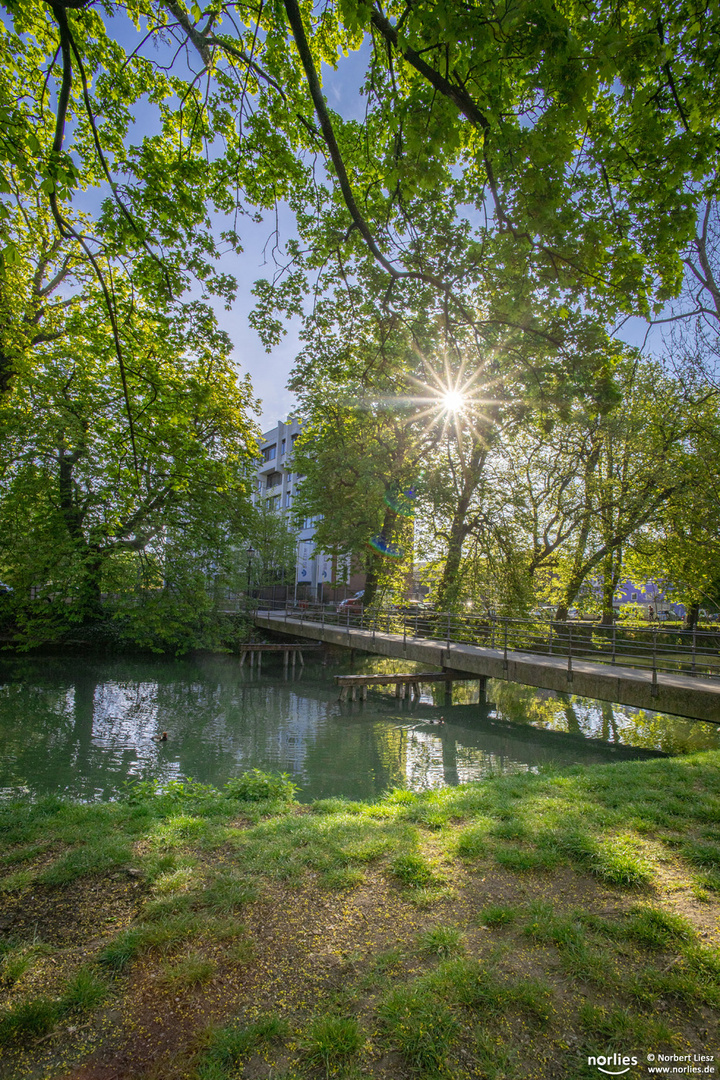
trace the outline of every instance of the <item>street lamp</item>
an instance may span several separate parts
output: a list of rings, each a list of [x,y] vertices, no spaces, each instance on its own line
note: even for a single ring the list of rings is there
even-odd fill
[[[246,610],[249,610],[250,596],[251,570],[252,563],[252,559],[255,553],[254,549],[250,545],[246,551],[248,563],[247,561],[247,578],[246,601]]]

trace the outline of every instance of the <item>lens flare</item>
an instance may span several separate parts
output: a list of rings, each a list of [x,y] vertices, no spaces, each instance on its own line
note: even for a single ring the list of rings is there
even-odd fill
[[[442,400],[445,407],[449,413],[457,413],[462,412],[465,404],[465,399],[463,394],[456,390],[446,392]]]
[[[410,488],[400,491],[395,489],[385,493],[384,500],[389,507],[396,511],[397,514],[406,517],[414,517],[415,512],[414,503],[416,493],[414,488]]]
[[[395,559],[401,559],[405,556],[403,549],[397,545],[390,542],[380,535],[372,538],[368,542],[370,547],[383,556]]]

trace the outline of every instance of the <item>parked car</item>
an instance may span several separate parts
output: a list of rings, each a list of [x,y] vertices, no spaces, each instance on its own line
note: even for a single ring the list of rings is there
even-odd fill
[[[345,599],[338,604],[336,609],[338,613],[357,613],[361,612],[363,605],[364,589],[352,596]]]

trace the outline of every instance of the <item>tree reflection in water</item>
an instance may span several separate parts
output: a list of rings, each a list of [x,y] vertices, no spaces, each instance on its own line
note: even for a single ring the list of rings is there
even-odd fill
[[[0,735],[3,745],[0,788],[15,792],[24,787],[34,794],[65,793],[84,799],[113,798],[129,779],[153,776],[161,782],[182,776],[217,785],[251,767],[289,772],[306,800],[333,795],[370,799],[397,785],[419,790],[483,778],[490,773],[534,769],[540,765],[613,760],[626,744],[674,753],[719,746],[718,733],[712,726],[497,682],[488,684],[488,704],[479,704],[477,683],[456,683],[452,707],[441,706],[447,722],[442,726],[423,725],[423,720],[436,719],[444,691],[438,690],[437,705],[429,693],[415,706],[395,700],[392,690],[372,691],[366,704],[339,705],[332,675],[348,671],[348,658],[334,652],[284,677],[281,659],[266,661],[260,674],[240,668],[235,656],[188,659],[11,658],[0,661]],[[358,658],[355,671],[392,671],[413,669],[406,663]],[[165,729],[170,733],[167,743],[154,743],[152,736]]]

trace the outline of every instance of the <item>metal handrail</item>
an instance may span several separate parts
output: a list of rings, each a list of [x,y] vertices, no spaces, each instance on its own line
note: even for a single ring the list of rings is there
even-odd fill
[[[568,681],[572,681],[573,663],[584,660],[651,670],[655,687],[658,671],[720,677],[720,630],[687,630],[567,621],[563,622],[541,618],[523,619],[494,615],[477,615],[466,612],[405,611],[386,607],[363,607],[339,609],[334,605],[306,602],[301,605],[276,601],[256,601],[256,610],[279,611],[287,618],[296,615],[303,622],[319,622],[325,627],[340,626],[347,635],[353,628],[369,633],[398,634],[403,640],[424,639],[436,640],[449,652],[453,645],[468,644],[491,650],[502,658],[506,666],[508,651],[567,657]]]

